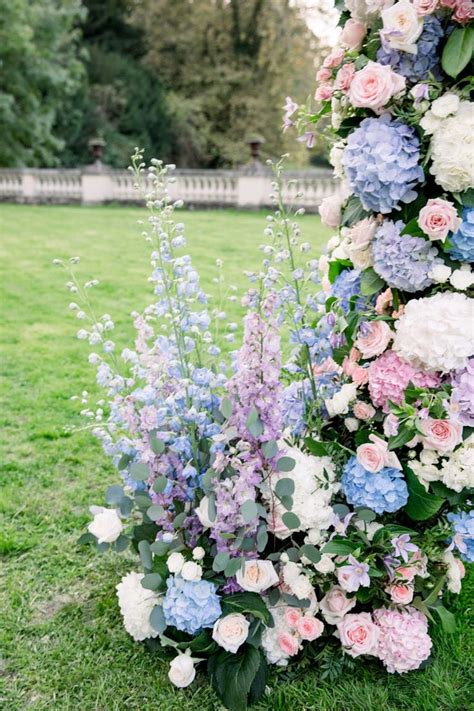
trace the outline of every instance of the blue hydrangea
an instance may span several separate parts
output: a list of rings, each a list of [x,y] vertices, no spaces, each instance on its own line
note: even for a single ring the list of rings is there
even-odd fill
[[[416,292],[424,289],[434,282],[428,275],[436,264],[444,264],[438,255],[437,248],[430,242],[420,237],[412,236],[408,234],[400,235],[405,226],[402,221],[393,222],[387,219],[378,229],[372,242],[372,250],[373,268],[378,275],[383,278],[390,287],[399,289],[405,292]]]
[[[457,232],[450,236],[450,240],[452,244],[448,251],[450,256],[455,259],[465,262],[474,262],[474,208],[465,208],[462,214],[462,223]]]
[[[194,635],[203,628],[211,627],[221,614],[221,609],[219,597],[216,593],[216,586],[210,582],[205,580],[195,581],[186,581],[180,577],[170,576],[167,580],[167,591],[163,600],[163,611],[166,623],[181,631]]]
[[[387,113],[378,118],[365,118],[358,128],[349,135],[342,161],[351,188],[361,201],[365,209],[386,214],[400,207],[400,203],[409,203],[417,197],[413,188],[424,179],[424,172],[419,164],[420,152],[420,143],[413,128],[397,120],[393,120]]]
[[[470,563],[474,562],[474,509],[468,512],[450,513],[447,517],[452,524],[453,536],[452,545],[460,551],[462,560]]]
[[[283,424],[285,429],[290,429],[292,436],[300,436],[306,428],[305,415],[306,408],[305,404],[308,399],[312,399],[311,385],[308,379],[304,381],[293,381],[283,390],[282,399]]]
[[[424,18],[423,32],[417,41],[417,54],[382,47],[378,50],[377,61],[383,65],[389,65],[396,72],[407,78],[410,82],[415,83],[428,79],[430,72],[437,79],[441,79],[438,49],[440,41],[444,34],[441,22],[434,16]]]
[[[360,270],[350,269],[345,269],[337,276],[331,287],[331,291],[329,296],[336,296],[340,301],[338,302],[345,314],[349,312],[349,301],[352,296],[359,295],[355,303],[355,310],[361,310],[367,306],[367,300],[360,296],[361,278],[361,274]]]
[[[395,512],[404,506],[408,500],[408,491],[406,483],[400,470],[390,467],[385,467],[376,473],[368,472],[358,461],[354,455],[348,461],[344,467],[341,482],[346,499],[351,505],[367,507],[379,514],[386,512]]]

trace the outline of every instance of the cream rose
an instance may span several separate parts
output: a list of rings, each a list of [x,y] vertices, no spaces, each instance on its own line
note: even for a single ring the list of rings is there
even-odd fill
[[[275,585],[280,581],[271,561],[265,560],[251,560],[245,562],[243,567],[237,572],[236,577],[237,582],[243,590],[257,592],[261,592]]]
[[[472,270],[469,265],[464,265],[459,269],[453,271],[449,279],[452,286],[457,290],[464,291],[471,287],[474,283],[474,274]]]
[[[383,34],[386,42],[392,49],[396,49],[414,54],[416,54],[417,50],[416,42],[423,30],[423,19],[418,14],[412,3],[407,0],[401,0],[388,8],[383,10],[381,14],[383,23]]]
[[[189,654],[180,654],[171,661],[168,676],[172,684],[180,688],[185,688],[191,684],[195,677],[196,673],[193,660]]]
[[[429,273],[430,278],[437,283],[446,283],[450,277],[452,273],[451,269],[447,265],[441,264],[436,264],[433,268]]]
[[[227,651],[232,653],[236,653],[241,645],[245,642],[248,636],[249,624],[248,620],[239,612],[234,614],[230,614],[216,621],[213,628],[212,637],[216,643]]]
[[[341,220],[341,209],[343,200],[338,194],[330,196],[323,199],[319,208],[319,213],[321,217],[321,221],[327,226],[333,228],[337,228]]]
[[[341,45],[352,51],[358,51],[361,47],[367,31],[367,26],[363,23],[350,17],[346,22],[340,36],[340,41]]]
[[[201,500],[198,507],[195,508],[195,512],[200,522],[204,529],[211,528],[212,526],[212,522],[209,517],[209,498],[205,495]]]
[[[453,421],[429,418],[423,422],[422,427],[425,435],[422,439],[423,446],[428,449],[432,449],[438,452],[445,453],[453,450],[462,440],[462,424]]]
[[[365,359],[372,358],[384,352],[394,335],[386,321],[371,321],[364,324],[358,335],[355,345]]]
[[[197,563],[193,561],[186,561],[182,567],[181,571],[181,575],[184,580],[191,581],[196,581],[201,580],[202,576],[202,567]]]
[[[392,70],[390,66],[379,65],[377,62],[369,61],[367,65],[362,69],[356,72],[349,89],[348,96],[352,105],[356,107],[370,108],[377,113],[381,112],[391,98],[395,96],[404,90],[406,85],[406,79]]]
[[[174,552],[169,555],[167,562],[167,566],[170,573],[175,574],[179,574],[181,571],[185,562],[184,556],[178,552]]]
[[[97,543],[112,543],[118,539],[123,530],[123,526],[119,515],[116,509],[108,509],[104,507],[96,506],[91,506],[89,510],[94,517],[93,521],[88,525],[88,531],[97,538]]]
[[[445,93],[434,101],[431,106],[431,113],[437,118],[442,119],[454,114],[458,111],[460,100],[459,96],[453,93]]]
[[[341,642],[346,651],[350,656],[355,657],[365,654],[376,656],[380,631],[379,627],[373,623],[370,613],[350,614],[346,615],[342,621],[337,624]]]
[[[462,221],[459,217],[454,204],[446,200],[438,198],[434,199],[429,199],[426,205],[420,211],[417,222],[419,226],[431,241],[439,240],[444,241],[450,232],[456,232],[459,228]]]
[[[320,600],[320,610],[326,621],[330,624],[337,624],[356,604],[356,598],[348,598],[344,590],[340,586],[335,586]]]

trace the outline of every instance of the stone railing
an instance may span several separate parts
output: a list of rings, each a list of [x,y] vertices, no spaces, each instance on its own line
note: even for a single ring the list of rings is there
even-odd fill
[[[0,200],[23,203],[64,203],[101,204],[114,202],[131,204],[140,202],[141,198],[134,186],[134,178],[129,171],[110,170],[94,171],[87,168],[83,170],[55,169],[0,169]],[[272,205],[270,200],[272,176],[267,171],[249,174],[244,171],[226,170],[176,170],[174,174],[176,181],[169,186],[173,197],[182,199],[188,206],[205,207],[238,207],[255,209]],[[330,170],[315,169],[304,171],[291,171],[286,174],[288,182],[285,199],[298,207],[304,207],[310,211],[316,211],[323,198],[338,191],[339,185],[333,178]]]

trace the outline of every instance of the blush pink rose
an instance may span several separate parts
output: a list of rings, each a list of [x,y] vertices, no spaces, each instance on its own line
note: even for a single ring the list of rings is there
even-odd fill
[[[389,587],[388,591],[391,597],[392,602],[396,604],[401,604],[405,605],[410,603],[413,599],[414,593],[413,587],[408,585],[398,583],[394,583]]]
[[[373,418],[376,411],[374,407],[368,403],[361,401],[356,401],[353,406],[353,413],[355,417],[361,420],[369,420]]]
[[[348,236],[352,243],[354,245],[361,249],[367,248],[370,244],[379,226],[377,222],[372,216],[368,218],[365,218],[359,221],[352,226],[349,231]]]
[[[412,0],[412,4],[416,11],[419,16],[423,16],[431,14],[437,9],[439,4],[439,0]]]
[[[352,63],[345,63],[339,70],[336,75],[335,84],[335,88],[345,92],[348,90],[355,75],[355,65]]]
[[[371,442],[360,445],[356,450],[357,460],[366,470],[375,473],[379,471],[387,465],[389,461],[389,455],[387,443],[374,435],[370,435]]]
[[[330,79],[331,79],[332,74],[329,68],[321,67],[323,68],[319,69],[316,75],[316,81],[319,82],[326,82]]]
[[[278,644],[282,652],[289,656],[293,656],[297,654],[299,647],[298,642],[292,634],[288,633],[280,633],[277,638]]]
[[[369,108],[378,113],[383,109],[393,96],[398,94],[405,89],[406,79],[392,70],[390,66],[384,66],[370,60],[365,67],[356,73],[350,87],[348,96],[353,106],[358,107]]]
[[[437,198],[428,200],[427,204],[421,209],[417,221],[419,226],[431,241],[438,240],[444,241],[450,232],[456,232],[459,228],[462,222],[457,213],[455,206],[451,202]]]
[[[336,194],[327,197],[323,199],[319,208],[319,213],[321,217],[321,221],[327,226],[333,228],[337,228],[341,220],[341,214],[342,200],[340,196]]]
[[[335,624],[341,620],[356,604],[356,599],[347,597],[346,593],[340,586],[334,586],[322,599],[320,602],[320,610],[326,621],[330,624]]]
[[[377,652],[380,630],[378,626],[373,623],[370,614],[362,612],[357,614],[349,614],[337,625],[342,645],[350,656],[357,657],[364,654],[376,656]]]
[[[367,28],[365,24],[352,18],[347,20],[342,31],[340,38],[341,44],[348,49],[354,51],[354,50],[358,51],[361,47],[367,31]]]
[[[394,574],[399,577],[400,577],[409,582],[413,581],[413,580],[417,574],[417,568],[414,566],[400,566],[394,570]]]
[[[362,355],[366,359],[374,357],[384,352],[393,336],[393,333],[386,321],[372,321],[364,325],[364,330],[360,331],[355,343]]]
[[[342,47],[334,50],[327,56],[323,62],[323,67],[329,68],[333,68],[338,67],[341,63],[345,55],[345,51]]]
[[[333,91],[332,87],[328,84],[323,84],[316,89],[315,96],[315,101],[325,101],[330,99],[332,95]]]
[[[391,289],[388,288],[378,296],[376,300],[375,306],[375,310],[377,314],[381,315],[387,313],[389,308],[392,304],[393,297]]]
[[[425,435],[422,439],[422,443],[426,449],[432,449],[442,453],[452,451],[462,440],[462,430],[463,428],[461,423],[447,420],[429,418],[423,422],[423,430]]]
[[[383,432],[386,437],[394,436],[398,433],[399,427],[399,420],[397,416],[390,412],[385,418],[383,424]]]
[[[462,0],[459,2],[457,2],[453,16],[453,19],[457,22],[461,24],[467,23],[473,18],[474,14],[473,4],[472,4],[471,0]]]
[[[303,640],[312,641],[320,637],[324,629],[324,624],[319,620],[313,617],[309,616],[303,616],[299,621],[297,626],[297,630],[300,636]]]
[[[343,362],[343,372],[350,377],[357,386],[365,385],[368,381],[368,368],[364,368],[360,366],[355,362],[346,357]]]
[[[290,628],[296,628],[301,617],[301,612],[299,609],[288,607],[285,612],[285,619]]]

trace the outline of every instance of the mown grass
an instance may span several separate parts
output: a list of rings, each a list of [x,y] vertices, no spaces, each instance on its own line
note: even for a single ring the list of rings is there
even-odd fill
[[[77,326],[67,309],[69,294],[63,287],[64,275],[52,267],[52,258],[82,255],[81,274],[102,281],[94,296],[99,314],[107,310],[114,318],[122,344],[132,334],[130,311],[147,303],[147,248],[135,223],[141,212],[123,208],[30,207],[1,205],[0,214],[2,384],[1,439],[0,550],[2,554],[1,594],[2,598],[1,627],[3,656],[0,665],[0,706],[11,711],[35,710],[126,711],[130,710],[171,711],[178,709],[209,711],[221,708],[203,674],[195,685],[181,692],[171,687],[166,678],[166,665],[128,637],[122,626],[114,592],[119,576],[134,565],[132,556],[101,555],[75,545],[88,520],[88,505],[101,502],[106,486],[116,481],[116,474],[98,444],[86,430],[67,435],[63,427],[82,422],[71,396],[85,390],[94,393],[93,372],[86,360],[86,347],[73,336]],[[317,668],[306,671],[299,679],[276,684],[273,677],[268,695],[258,708],[279,711],[399,711],[404,709],[458,711],[470,708],[469,686],[473,644],[469,630],[471,582],[454,602],[459,622],[458,632],[450,637],[435,632],[436,647],[433,663],[427,669],[402,677],[385,674],[376,664],[361,664],[355,674],[342,676],[336,683],[323,682]],[[206,288],[211,289],[215,257],[224,256],[227,282],[237,284],[241,294],[246,286],[241,270],[257,267],[264,215],[238,212],[186,212],[190,250]],[[315,216],[302,219],[305,236],[317,252],[329,235]],[[232,317],[238,317],[240,307],[230,306]]]

